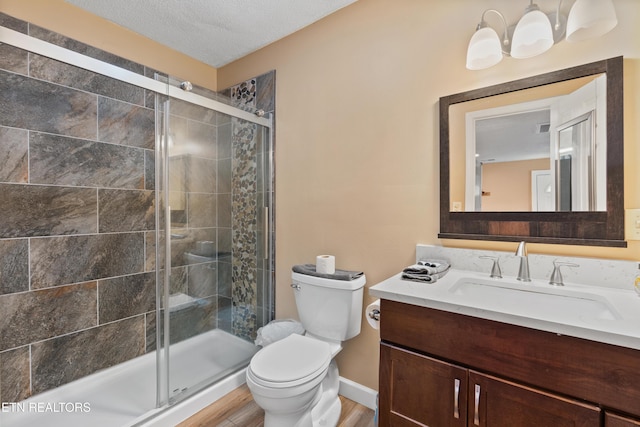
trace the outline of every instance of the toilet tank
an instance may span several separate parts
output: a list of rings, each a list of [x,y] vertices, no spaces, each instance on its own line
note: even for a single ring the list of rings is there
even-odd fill
[[[302,324],[308,332],[318,337],[333,341],[344,341],[354,337],[360,333],[363,301],[363,291],[366,280],[364,275],[351,281],[328,279],[293,272],[292,277],[294,294],[299,317]]]

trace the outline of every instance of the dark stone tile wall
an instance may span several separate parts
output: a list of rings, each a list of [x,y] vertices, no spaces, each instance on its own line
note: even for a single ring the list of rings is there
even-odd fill
[[[98,191],[99,219],[99,233],[151,230],[155,230],[155,195],[153,191],[143,190],[123,190],[101,189]],[[122,206],[127,206],[127,210],[123,211]]]
[[[0,239],[0,295],[5,294],[28,291],[29,287],[29,266],[28,239]]]
[[[21,129],[0,127],[0,180],[3,182],[24,183],[28,181],[28,131]]]
[[[99,302],[98,323],[103,324],[138,315],[154,311],[156,304],[155,272],[146,273],[108,279],[98,281],[98,298]]]
[[[97,302],[95,281],[81,284],[65,286],[30,292],[26,292],[4,295],[0,300],[0,310],[3,314],[0,318],[0,351],[18,347],[66,333],[97,326],[96,311]]]
[[[0,203],[3,207],[3,215],[0,224],[0,238],[44,236],[57,235],[95,233],[97,217],[97,197],[95,189],[72,187],[44,186],[37,186],[22,184],[0,184]]]
[[[82,138],[95,138],[97,123],[97,96],[91,94],[5,71],[0,71],[0,125]]]
[[[144,272],[144,233],[109,233],[102,234],[55,237],[31,239],[30,246],[31,270],[31,289],[37,289],[58,286],[71,283]]]
[[[16,349],[0,352],[0,377],[2,380],[2,389],[0,389],[1,401],[6,402],[17,402],[30,396],[30,363],[29,346],[25,346]]]
[[[32,389],[34,394],[62,385],[100,370],[131,359],[144,354],[145,348],[145,317],[142,315],[107,324],[101,327],[93,328],[35,343],[31,345],[32,373]]]
[[[28,53],[25,51],[6,44],[0,44],[0,68],[22,74],[27,74],[28,70]],[[28,24],[25,22],[0,13],[0,25],[7,28],[26,34],[28,31]]]
[[[262,260],[256,260],[260,222],[258,205],[263,199],[257,163],[264,154],[254,128],[222,114],[178,100],[170,100],[172,153],[184,157],[183,182],[175,190],[184,204],[174,208],[171,243],[170,307],[156,307],[156,267],[163,268],[163,253],[155,260],[156,234],[164,242],[163,222],[155,224],[155,96],[143,89],[9,46],[0,44],[0,202],[4,208],[0,229],[0,401],[18,401],[156,349],[156,315],[169,309],[171,342],[177,342],[217,327],[250,340],[255,337],[256,328],[265,323],[261,299],[271,299],[263,289]],[[0,13],[1,25],[143,75],[153,76],[156,71]],[[258,92],[254,99],[273,106],[274,74],[257,78],[270,95]],[[230,100],[206,89],[194,88],[195,92],[230,104]],[[214,242],[214,252],[202,252],[201,242]]]
[[[0,204],[4,207],[0,225],[0,401],[18,401],[146,353],[147,345],[146,316],[156,311],[155,270],[155,129],[153,104],[146,108],[146,90],[3,44],[0,48]],[[142,74],[144,67],[0,13],[1,25]]]
[[[100,141],[129,146],[149,149],[153,151],[155,144],[154,119],[154,111],[150,109],[109,98],[100,97],[98,105],[98,133]]]
[[[30,148],[30,183],[79,186],[142,189],[145,181],[144,150],[129,147],[110,144],[84,139],[71,138],[64,136],[34,132],[30,132],[29,144]],[[119,165],[115,169],[112,165]]]

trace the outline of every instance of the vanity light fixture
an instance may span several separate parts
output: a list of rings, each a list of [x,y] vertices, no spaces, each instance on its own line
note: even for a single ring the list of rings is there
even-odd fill
[[[567,22],[567,32],[566,39],[571,42],[580,41],[601,36],[612,30],[617,24],[617,18],[614,6],[611,0],[577,0],[572,7]]]
[[[471,70],[476,70],[488,68],[500,62],[503,58],[503,54],[508,54],[510,50],[509,48],[510,42],[508,35],[508,29],[506,21],[502,13],[494,9],[488,9],[483,12],[480,23],[478,25],[476,31],[470,40],[467,52],[467,60],[466,67]],[[502,41],[498,36],[497,32],[486,23],[485,16],[488,12],[496,13],[501,19],[504,26]]]
[[[471,70],[478,70],[488,68],[500,62],[504,56],[511,56],[518,59],[530,58],[542,54],[564,38],[565,34],[568,41],[578,41],[600,36],[607,33],[617,25],[616,13],[611,0],[576,0],[571,9],[568,18],[560,13],[561,6],[563,0],[559,0],[556,11],[547,14],[541,11],[537,5],[531,0],[529,5],[516,25],[509,27],[503,14],[494,9],[488,9],[484,11],[475,32],[468,45],[466,67]],[[504,27],[503,36],[499,37],[497,32],[486,23],[485,16],[489,12],[493,12],[501,18]]]
[[[553,32],[550,21],[548,16],[541,11],[537,5],[531,0],[530,4],[526,9],[524,14],[518,22],[513,33],[512,45],[510,53],[512,57],[519,59],[523,59],[536,56],[545,52],[553,46],[554,42]]]

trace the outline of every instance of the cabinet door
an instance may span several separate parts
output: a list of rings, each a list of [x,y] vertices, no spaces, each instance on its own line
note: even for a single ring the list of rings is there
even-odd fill
[[[398,426],[461,427],[466,426],[467,410],[467,370],[460,367],[382,343],[381,347],[380,364],[380,383],[379,414],[381,426]]]
[[[600,427],[600,408],[537,390],[472,371],[469,372],[469,393],[468,397],[469,407],[469,426],[495,427]]]
[[[640,419],[635,419],[629,418],[614,414],[609,413],[605,413],[605,427],[640,427]]]

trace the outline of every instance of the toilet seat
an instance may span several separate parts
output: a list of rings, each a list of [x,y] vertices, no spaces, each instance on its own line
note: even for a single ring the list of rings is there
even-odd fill
[[[288,388],[304,384],[325,373],[332,359],[330,345],[326,342],[296,334],[293,334],[281,340],[267,346],[254,355],[249,366],[250,375],[254,382],[265,387],[274,388]]]

